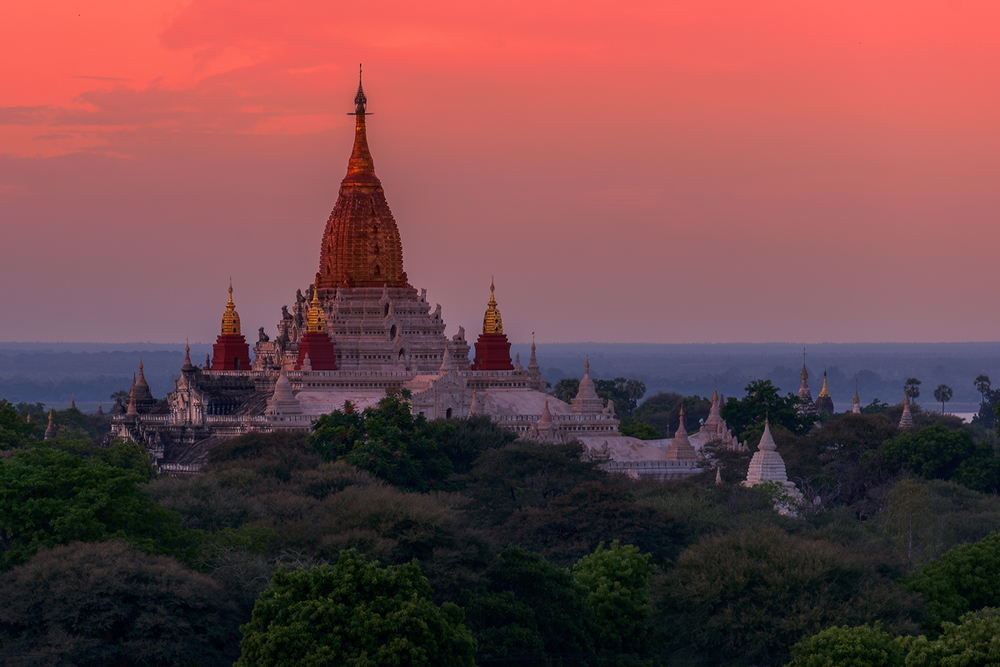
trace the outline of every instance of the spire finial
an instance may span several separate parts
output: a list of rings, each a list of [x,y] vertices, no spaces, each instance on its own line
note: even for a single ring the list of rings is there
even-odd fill
[[[502,318],[495,299],[495,288],[493,279],[491,275],[491,284],[490,288],[491,294],[487,310],[484,315],[483,334],[503,334]]]
[[[359,86],[355,98],[356,114],[365,115],[367,99],[363,90],[362,81],[362,64],[359,63]]]

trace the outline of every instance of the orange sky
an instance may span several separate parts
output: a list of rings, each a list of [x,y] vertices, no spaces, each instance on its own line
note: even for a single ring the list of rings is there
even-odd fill
[[[491,274],[511,340],[610,342],[905,341],[997,340],[1000,231],[1000,39],[1000,5],[990,2],[538,2],[373,2],[237,0],[49,1],[5,5],[0,46],[0,340],[177,342],[215,339],[231,275],[245,333],[274,329],[281,309],[315,274],[322,231],[346,168],[353,132],[352,105],[358,62],[364,62],[371,149],[403,239],[405,268],[412,283],[442,305],[449,335],[461,324],[474,335],[482,320]]]

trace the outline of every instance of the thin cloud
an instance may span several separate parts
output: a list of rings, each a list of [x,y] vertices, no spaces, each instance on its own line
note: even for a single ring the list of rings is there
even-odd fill
[[[109,81],[124,82],[132,80],[127,78],[111,77],[107,77],[88,75],[68,75],[67,74],[68,78],[81,79],[101,81]]]

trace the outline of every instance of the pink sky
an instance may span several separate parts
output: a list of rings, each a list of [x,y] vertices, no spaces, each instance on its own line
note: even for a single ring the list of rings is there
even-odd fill
[[[993,2],[520,2],[143,1],[55,0],[6,6],[0,28],[0,281],[0,340],[208,342],[217,335],[230,275],[245,333],[273,332],[281,310],[317,271],[319,243],[351,150],[357,63],[364,61],[371,150],[403,239],[405,268],[412,283],[443,307],[449,335],[461,324],[473,335],[480,327],[491,275],[511,340],[632,342],[829,341],[997,341],[1000,232],[1000,6]]]

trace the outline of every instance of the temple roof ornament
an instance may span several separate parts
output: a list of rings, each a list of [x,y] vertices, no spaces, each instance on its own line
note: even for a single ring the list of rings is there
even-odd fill
[[[835,412],[834,404],[828,389],[827,380],[827,373],[824,369],[823,384],[821,391],[814,404],[817,411],[832,414]]]
[[[54,427],[53,416],[53,410],[50,408],[48,419],[48,425],[43,438],[44,440],[48,440],[52,439],[56,437],[56,431]]]
[[[574,413],[579,414],[595,414],[604,411],[604,401],[597,395],[595,384],[589,374],[589,357],[585,364],[585,372],[583,377],[580,382],[578,392],[575,398],[571,399],[571,407]]]
[[[439,371],[442,374],[455,370],[450,353],[448,343],[446,340],[444,350],[442,357],[442,362]]]
[[[195,370],[190,358],[190,350],[189,343],[186,339],[185,353],[185,357],[184,362],[182,366],[182,372],[189,372]]]
[[[801,381],[798,396],[800,400],[800,404],[797,408],[799,415],[814,415],[818,413],[814,404],[808,384],[808,379],[809,375],[806,366],[805,358],[807,353],[803,349],[803,365],[800,377]]]
[[[908,393],[904,391],[903,409],[899,425],[899,429],[906,429],[913,428],[914,424],[910,407],[910,398]]]
[[[337,201],[328,221],[322,242],[317,284],[320,289],[335,289],[341,287],[374,287],[405,288],[409,286],[403,267],[401,240],[396,223],[388,206],[380,180],[376,175],[372,156],[368,146],[366,130],[367,100],[359,75],[359,85],[355,100],[355,109],[356,125],[355,139],[346,174],[342,181]]]
[[[668,446],[666,456],[667,460],[692,461],[696,461],[698,457],[696,451],[690,442],[684,421],[684,415],[683,406],[681,404],[679,414],[679,423],[678,428],[670,445]]]
[[[484,315],[483,334],[503,334],[503,328],[501,314],[497,307],[497,303],[495,299],[495,288],[492,278],[490,289],[491,294],[487,309]]]
[[[231,281],[230,280],[229,291],[229,299],[222,320],[221,335],[241,335],[241,328],[240,319],[234,304],[232,294],[233,290]]]
[[[308,311],[307,322],[307,332],[314,333],[326,333],[327,329],[326,324],[326,317],[319,300],[319,291],[317,287],[314,287],[310,307]]]
[[[858,392],[858,384],[856,379],[856,390],[853,398],[852,413],[856,414],[860,414],[861,412],[860,400]]]

